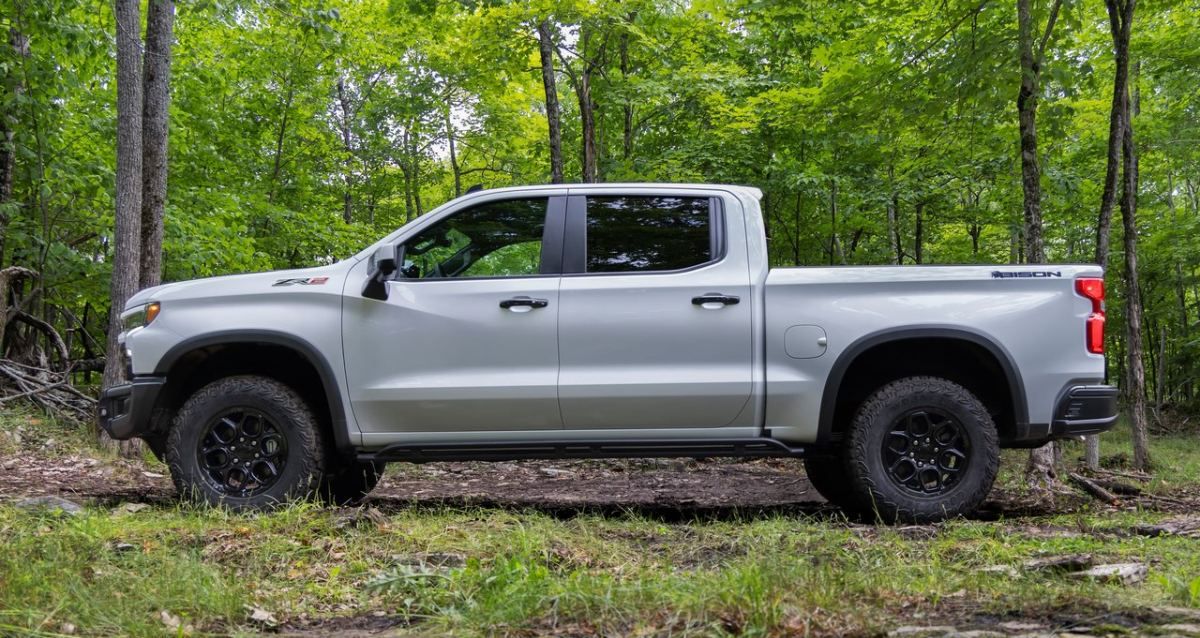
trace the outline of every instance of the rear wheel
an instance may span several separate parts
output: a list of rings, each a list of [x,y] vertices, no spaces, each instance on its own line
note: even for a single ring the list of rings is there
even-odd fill
[[[370,463],[355,461],[346,461],[334,469],[327,472],[321,482],[319,493],[325,501],[338,505],[350,505],[360,501],[373,490],[382,476],[385,463]]]
[[[289,501],[310,497],[315,492],[322,477],[325,460],[324,446],[317,422],[303,399],[291,388],[273,379],[257,376],[236,376],[220,379],[200,389],[187,400],[177,414],[167,440],[166,455],[174,483],[180,494],[204,502],[237,510],[264,510]]]
[[[998,470],[999,456],[996,428],[985,407],[973,394],[961,386],[945,379],[933,377],[911,377],[887,384],[870,396],[860,407],[849,429],[847,455],[848,484],[854,500],[886,522],[928,523],[972,512],[988,496]]]

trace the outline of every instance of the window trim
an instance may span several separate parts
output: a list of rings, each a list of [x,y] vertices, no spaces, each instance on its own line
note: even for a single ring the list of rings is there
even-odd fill
[[[543,199],[547,200],[543,231],[539,270],[537,274],[509,276],[487,276],[465,277],[411,278],[404,277],[398,268],[390,277],[391,281],[410,283],[423,282],[441,282],[536,279],[561,276],[565,219],[566,217],[567,195],[553,195],[519,196],[486,200],[475,205],[462,208],[451,213],[426,226],[396,245],[397,263],[403,265],[405,251],[408,243],[426,231],[459,215],[484,206],[510,201]]]
[[[640,193],[619,194],[604,193],[592,195],[568,195],[566,206],[566,221],[563,239],[562,277],[578,277],[680,274],[708,267],[722,262],[728,255],[726,217],[722,197],[706,195]],[[586,272],[587,246],[586,217],[587,197],[687,197],[697,199],[708,198],[709,204],[710,260],[681,269],[659,270],[638,270],[614,272]]]

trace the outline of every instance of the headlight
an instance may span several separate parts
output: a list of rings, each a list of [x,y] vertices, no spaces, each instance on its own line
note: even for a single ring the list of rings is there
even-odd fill
[[[129,311],[122,315],[122,324],[123,330],[127,332],[133,329],[146,326],[153,322],[160,312],[160,306],[159,302],[151,302]]]

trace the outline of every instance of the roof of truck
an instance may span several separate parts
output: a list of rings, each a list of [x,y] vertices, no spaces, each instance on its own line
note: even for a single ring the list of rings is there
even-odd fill
[[[472,195],[486,193],[518,192],[551,188],[567,188],[573,191],[584,191],[629,188],[716,188],[746,194],[757,200],[762,198],[762,191],[756,187],[744,185],[718,184],[684,183],[640,182],[623,182],[619,183],[571,183],[530,185],[506,187],[493,189],[483,189],[465,194]]]

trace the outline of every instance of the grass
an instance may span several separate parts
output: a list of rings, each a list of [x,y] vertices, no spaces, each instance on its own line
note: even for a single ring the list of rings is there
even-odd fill
[[[1130,527],[1160,520],[1165,513],[1100,511],[996,523],[960,520],[920,529],[856,526],[829,516],[744,514],[741,518],[670,521],[639,515],[554,517],[536,510],[411,507],[371,516],[301,504],[267,515],[244,515],[174,504],[136,511],[91,507],[79,516],[40,515],[0,504],[0,635],[52,635],[68,630],[85,635],[256,634],[276,621],[299,624],[324,619],[381,615],[415,635],[561,634],[678,635],[769,635],[869,633],[949,615],[1034,616],[1068,609],[1085,614],[1126,613],[1139,617],[1155,605],[1200,606],[1200,555],[1192,538],[1149,538],[1125,533]],[[1021,570],[1030,557],[1091,552],[1101,561],[1149,561],[1151,576],[1139,586],[1083,582],[1058,574]],[[1200,481],[1200,471],[1189,436],[1156,440],[1154,450],[1167,485]],[[1115,435],[1106,442],[1106,453],[1122,451]],[[1012,566],[1016,576],[983,568]]]

